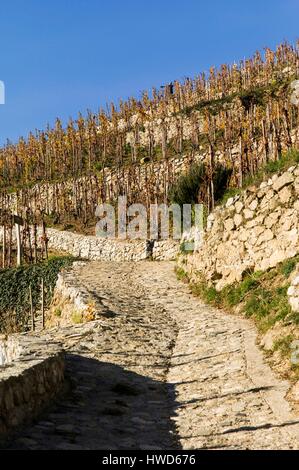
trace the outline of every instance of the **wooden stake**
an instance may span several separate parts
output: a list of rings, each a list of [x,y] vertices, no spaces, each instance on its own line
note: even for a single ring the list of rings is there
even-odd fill
[[[29,287],[29,296],[30,304],[30,308],[32,323],[32,331],[35,331],[35,324],[34,313],[33,306],[32,291],[31,284]]]
[[[44,330],[45,326],[45,318],[44,301],[44,280],[42,277],[41,286],[41,307],[42,323],[42,327]]]
[[[38,261],[38,252],[37,235],[37,226],[35,222],[34,224],[33,232],[34,238],[34,259],[35,265]]]
[[[8,251],[8,267],[11,267],[12,263],[12,236],[13,226],[11,222],[9,225],[9,234]]]
[[[2,257],[2,264],[3,270],[6,266],[6,227],[7,226],[3,225],[3,245],[2,250],[3,248]]]
[[[16,232],[17,250],[17,266],[21,266],[22,260],[22,250],[21,235],[20,224],[16,223],[15,226]]]
[[[44,245],[44,247],[46,259],[48,259],[48,241],[46,231],[46,225],[44,221],[42,223],[42,230],[43,236],[42,234]]]

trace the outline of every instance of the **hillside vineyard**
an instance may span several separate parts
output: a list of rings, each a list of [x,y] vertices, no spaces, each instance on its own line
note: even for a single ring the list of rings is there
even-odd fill
[[[163,202],[167,200],[171,186],[183,168],[187,168],[196,160],[203,160],[209,168],[208,177],[210,183],[211,201],[213,201],[213,177],[215,165],[219,160],[231,170],[230,185],[241,187],[246,174],[254,174],[259,166],[271,159],[277,159],[282,152],[298,144],[298,108],[290,99],[290,85],[299,75],[299,45],[294,46],[284,43],[274,51],[266,49],[263,56],[257,52],[252,58],[230,66],[224,64],[218,69],[211,67],[209,75],[201,74],[194,79],[186,79],[182,84],[176,81],[162,90],[153,89],[151,93],[144,92],[139,100],[132,98],[117,105],[111,104],[109,111],[100,110],[96,115],[88,111],[86,119],[80,114],[76,121],[70,120],[64,130],[61,121],[57,119],[55,126],[20,139],[16,144],[9,143],[0,150],[0,166],[1,208],[17,207],[20,214],[28,210],[51,216],[54,224],[70,218],[79,220],[84,224],[94,217],[96,203],[114,200],[121,194],[128,195],[129,202],[140,202],[147,206],[153,202]]]

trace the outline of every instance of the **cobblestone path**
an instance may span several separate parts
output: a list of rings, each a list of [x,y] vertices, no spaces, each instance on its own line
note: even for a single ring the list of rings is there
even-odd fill
[[[277,379],[265,363],[262,354],[255,345],[256,333],[251,323],[206,306],[190,294],[189,287],[176,279],[173,263],[146,262],[136,263],[113,263],[91,262],[78,270],[78,282],[84,286],[110,316],[88,324],[48,331],[44,336],[61,341],[67,353],[67,371],[69,386],[64,395],[35,423],[21,432],[8,447],[15,449],[156,449],[291,449],[299,447],[299,419],[292,415],[284,396],[289,385]]]

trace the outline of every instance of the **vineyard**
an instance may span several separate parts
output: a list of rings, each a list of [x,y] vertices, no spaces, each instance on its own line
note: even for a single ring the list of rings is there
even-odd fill
[[[58,118],[55,126],[20,139],[16,144],[9,143],[0,150],[0,206],[4,215],[7,237],[11,236],[11,216],[22,214],[22,218],[30,225],[33,219],[67,228],[74,226],[81,230],[95,222],[95,208],[98,202],[115,202],[118,196],[126,193],[129,202],[140,202],[148,206],[153,202],[166,202],[178,175],[189,168],[196,161],[205,162],[207,176],[206,197],[207,204],[211,210],[215,203],[214,177],[218,163],[230,171],[230,185],[242,187],[245,176],[255,174],[258,168],[272,159],[277,160],[283,152],[293,147],[298,147],[299,137],[299,109],[290,101],[290,85],[299,75],[299,43],[295,46],[284,43],[274,51],[266,49],[263,55],[258,52],[252,58],[230,66],[222,65],[219,69],[211,68],[208,75],[203,73],[194,79],[187,78],[183,83],[175,82],[159,90],[153,89],[151,93],[144,92],[140,99],[130,98],[97,113],[88,112],[86,119],[80,114],[76,120],[70,120],[64,129]],[[27,257],[34,259],[36,241],[29,242],[27,237]]]
[[[28,318],[50,302],[54,283],[61,265],[60,261],[48,262],[48,242],[46,225],[82,233],[94,233],[96,222],[95,209],[101,201],[116,204],[118,196],[126,194],[128,203],[143,203],[148,209],[151,203],[171,202],[186,203],[203,202],[210,211],[227,186],[240,188],[263,167],[273,160],[279,163],[283,154],[293,148],[299,148],[299,108],[291,99],[293,81],[299,77],[299,42],[295,48],[283,43],[274,51],[266,49],[264,55],[256,53],[253,58],[231,66],[223,65],[218,69],[212,68],[207,76],[202,74],[192,80],[188,78],[183,83],[175,82],[150,93],[145,92],[139,100],[133,98],[95,113],[88,112],[85,118],[81,115],[64,127],[58,118],[55,126],[20,139],[16,144],[9,143],[0,150],[0,217],[1,235],[0,258],[2,288],[0,299],[1,331],[18,331],[28,326]]]

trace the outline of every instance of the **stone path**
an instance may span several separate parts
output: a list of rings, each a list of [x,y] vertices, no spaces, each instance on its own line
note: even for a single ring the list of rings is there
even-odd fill
[[[136,263],[114,263],[92,262],[81,268],[77,275],[78,280],[111,316],[88,324],[48,331],[45,339],[60,341],[67,352],[67,371],[69,386],[64,395],[35,423],[21,432],[8,446],[13,449],[207,449],[294,449],[299,447],[299,419],[292,415],[284,398],[288,384],[276,379],[255,344],[255,332],[251,323],[204,305],[190,294],[189,287],[176,280],[173,263],[147,262]]]

